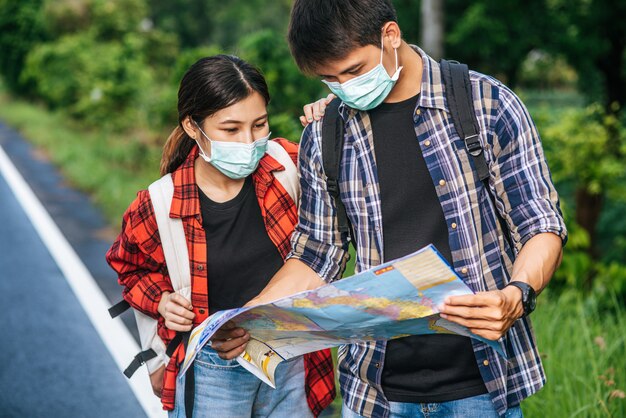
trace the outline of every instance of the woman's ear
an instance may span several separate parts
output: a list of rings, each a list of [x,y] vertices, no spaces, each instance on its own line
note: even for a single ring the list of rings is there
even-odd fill
[[[396,49],[400,47],[402,42],[401,32],[397,22],[390,21],[386,23],[383,27],[383,35],[390,43],[392,48]]]
[[[183,119],[182,124],[181,122],[182,127],[187,134],[187,135],[193,139],[198,139],[198,133],[199,131],[197,126],[190,116],[188,116]]]

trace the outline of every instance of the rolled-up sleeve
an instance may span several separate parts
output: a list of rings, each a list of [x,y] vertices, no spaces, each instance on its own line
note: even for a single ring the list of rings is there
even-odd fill
[[[319,144],[321,137],[321,122],[316,122],[308,126],[303,133],[300,144],[298,165],[301,189],[301,199],[299,209],[299,221],[291,238],[292,250],[287,258],[298,259],[310,267],[324,280],[329,282],[339,278],[345,268],[348,255],[347,249],[348,243],[346,234],[339,234],[335,204],[333,198],[328,192],[323,171],[321,157],[321,148]]]
[[[513,92],[504,86],[500,86],[498,111],[494,130],[493,153],[494,162],[490,165],[494,175],[491,176],[492,186],[496,192],[499,211],[508,224],[517,253],[528,240],[539,233],[553,233],[561,237],[564,246],[567,239],[567,231],[560,208],[558,194],[553,184],[538,132],[525,106]]]

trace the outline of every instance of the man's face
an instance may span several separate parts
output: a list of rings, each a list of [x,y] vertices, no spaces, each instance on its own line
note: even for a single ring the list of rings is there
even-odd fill
[[[343,58],[326,62],[319,66],[315,71],[317,75],[326,81],[343,83],[370,71],[381,62],[381,49],[373,45],[366,45],[368,46],[356,47],[348,54]],[[384,44],[383,60],[383,64],[388,74],[392,75],[395,71],[395,54],[388,40]]]

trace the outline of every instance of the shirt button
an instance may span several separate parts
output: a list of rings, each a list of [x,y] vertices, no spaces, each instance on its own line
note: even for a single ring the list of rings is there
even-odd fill
[[[425,140],[423,144],[427,147],[431,145],[431,141],[429,140]]]
[[[451,226],[452,229],[456,229],[457,228],[457,224],[456,223],[452,223]]]
[[[442,179],[439,181],[439,185],[443,187],[444,185],[445,187],[446,181]]]
[[[200,265],[197,265],[197,270],[201,271],[204,270],[204,266],[202,264],[198,264]]]
[[[421,114],[421,110],[419,108],[415,111],[416,115],[420,115]]]
[[[461,273],[463,274],[467,274],[468,273],[468,269],[464,267],[464,268],[461,269]]]
[[[375,367],[378,368],[380,368],[380,363],[375,363]]]
[[[484,366],[488,366],[489,365],[489,361],[488,360],[484,360],[483,363]]]
[[[205,309],[199,309],[199,311],[197,311],[201,314],[204,314],[205,313]]]

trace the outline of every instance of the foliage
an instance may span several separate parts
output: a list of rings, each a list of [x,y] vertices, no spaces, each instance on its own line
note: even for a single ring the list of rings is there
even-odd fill
[[[297,118],[302,113],[302,106],[327,95],[322,83],[318,80],[305,78],[299,71],[291,58],[287,43],[278,33],[271,30],[264,30],[240,39],[240,53],[241,57],[259,67],[262,71],[267,81],[272,99],[270,103],[269,110],[273,133],[294,140],[298,140],[302,129]]]
[[[595,104],[582,109],[572,109],[563,113],[559,121],[543,130],[542,135],[546,143],[546,150],[554,175],[555,181],[574,183],[578,188],[583,187],[593,194],[608,193],[613,197],[626,199],[626,168],[620,154],[607,153],[608,144],[612,141],[618,141],[621,151],[626,154],[626,129],[615,115],[606,113],[601,105]],[[618,132],[617,139],[611,134],[616,131]]]
[[[18,94],[26,94],[30,92],[30,86],[21,82],[20,77],[27,54],[33,47],[44,38],[44,27],[42,21],[42,16],[40,12],[43,0],[0,0],[0,73],[9,89]]]
[[[146,90],[151,81],[151,74],[147,71],[141,55],[137,53],[140,45],[139,39],[129,34],[120,42],[98,42],[92,37],[81,34],[64,35],[55,42],[42,44],[33,49],[28,57],[22,80],[33,83],[40,98],[53,109],[63,108],[71,115],[83,120],[92,125],[108,125],[114,127],[127,127],[137,120],[139,106],[142,101],[141,93]],[[116,113],[124,116],[115,118]]]
[[[616,101],[620,107],[626,106],[626,61],[624,57],[626,53],[626,26],[619,17],[626,15],[626,2],[611,0],[545,0],[546,7],[545,14],[538,16],[550,23],[544,39],[545,46],[551,51],[565,57],[570,65],[580,74],[579,89],[591,102],[600,102],[608,109]]]
[[[541,36],[549,22],[539,18],[544,8],[545,0],[512,0],[503,2],[499,0],[484,0],[468,2],[460,0],[450,0],[446,3],[447,9],[447,55],[467,64],[471,67],[503,79],[512,88],[516,87],[519,77],[522,63],[530,51],[541,45]]]
[[[150,14],[157,27],[164,31],[177,34],[183,47],[187,48],[213,44],[218,45],[227,50],[234,49],[240,38],[247,36],[257,31],[267,29],[284,32],[287,24],[291,0],[276,0],[269,2],[265,0],[232,0],[227,2],[214,0],[182,0],[175,2],[167,2],[156,0],[149,0]]]

